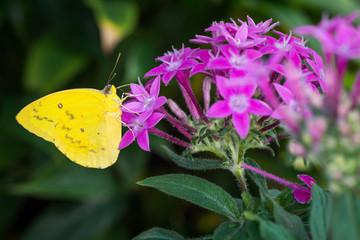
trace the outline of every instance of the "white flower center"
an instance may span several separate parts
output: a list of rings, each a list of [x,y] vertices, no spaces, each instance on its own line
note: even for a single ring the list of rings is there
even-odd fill
[[[138,121],[137,117],[136,119],[131,120],[133,121],[132,127],[133,126],[134,126],[133,129],[134,132],[139,132],[143,130],[145,126],[145,124]]]
[[[145,97],[143,102],[143,106],[144,110],[148,110],[152,109],[155,102],[155,98],[153,97]]]
[[[229,104],[232,110],[238,113],[242,113],[248,109],[249,103],[248,99],[245,94],[242,94],[238,95],[234,95],[230,97],[230,99]]]

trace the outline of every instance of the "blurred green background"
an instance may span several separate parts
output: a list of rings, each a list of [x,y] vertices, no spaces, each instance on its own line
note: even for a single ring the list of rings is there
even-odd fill
[[[0,4],[0,74],[1,78],[0,173],[0,239],[95,239],[130,239],[146,229],[156,226],[175,230],[187,237],[209,234],[223,220],[220,216],[178,199],[167,196],[152,189],[137,186],[136,181],[155,175],[187,172],[171,164],[160,145],[169,144],[156,137],[151,137],[151,153],[143,152],[135,143],[123,150],[115,165],[105,170],[87,169],[73,163],[67,159],[51,144],[23,129],[15,120],[16,113],[28,103],[48,93],[69,88],[103,88],[114,65],[118,52],[122,53],[113,82],[117,86],[135,81],[156,65],[154,59],[173,47],[180,48],[182,43],[191,47],[198,47],[187,40],[201,33],[214,21],[251,17],[257,22],[272,18],[281,24],[275,29],[288,33],[290,28],[319,21],[323,12],[333,15],[350,13],[360,7],[358,0],[340,0],[336,1],[320,0],[265,1],[185,0],[181,1],[159,0],[115,1],[95,0],[76,1],[72,0],[2,0]],[[297,171],[286,163],[286,153],[277,147],[277,155],[274,159],[267,153],[256,153],[255,159],[260,160],[260,165],[267,170],[295,182]],[[232,174],[222,171],[192,173],[219,184],[233,195],[239,197],[239,193]],[[181,102],[175,83],[162,90],[162,94]],[[194,89],[197,95],[201,95],[201,83],[194,83]]]

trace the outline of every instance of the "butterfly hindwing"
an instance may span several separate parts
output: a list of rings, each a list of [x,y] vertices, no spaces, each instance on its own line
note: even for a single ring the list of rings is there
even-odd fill
[[[72,90],[67,90],[51,94],[39,99],[25,107],[17,116],[18,122],[31,132],[45,139],[54,143],[57,148],[71,160],[85,167],[104,168],[113,164],[116,160],[119,152],[118,147],[121,137],[120,105],[116,107],[117,102],[113,99],[119,99],[116,94],[106,95],[99,91],[90,89],[76,89]]]

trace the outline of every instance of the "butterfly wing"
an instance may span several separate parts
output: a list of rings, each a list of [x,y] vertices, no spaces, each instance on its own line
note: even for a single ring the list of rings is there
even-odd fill
[[[71,160],[85,167],[100,168],[104,168],[113,164],[117,159],[119,152],[118,148],[121,138],[121,119],[120,100],[116,94],[106,95],[99,91],[91,89],[72,89],[58,92],[48,95],[33,102],[20,111],[16,118],[19,123],[29,131],[46,140],[54,143],[57,148]]]

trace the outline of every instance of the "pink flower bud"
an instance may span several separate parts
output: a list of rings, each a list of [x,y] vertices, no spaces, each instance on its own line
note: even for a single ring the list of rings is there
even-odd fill
[[[203,82],[203,90],[204,104],[205,114],[208,110],[210,105],[210,99],[211,83],[211,79],[209,77],[205,77],[204,81]]]
[[[178,105],[171,99],[169,99],[168,98],[167,103],[171,111],[180,119],[185,122],[187,122],[187,117],[184,111],[182,111]]]

